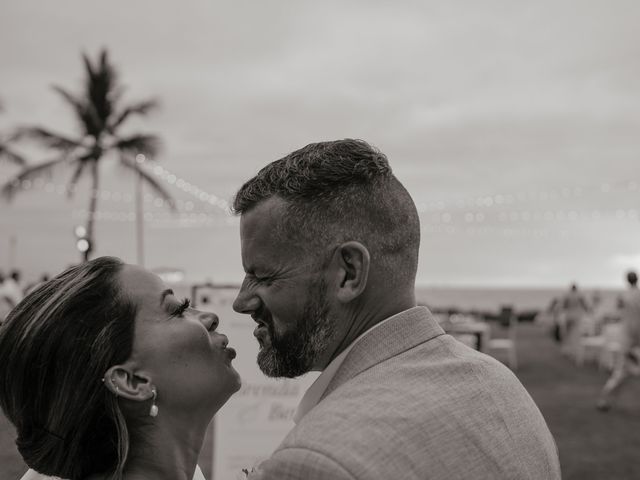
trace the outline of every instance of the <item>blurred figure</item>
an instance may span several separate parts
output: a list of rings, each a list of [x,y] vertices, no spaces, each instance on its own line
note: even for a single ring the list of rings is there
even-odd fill
[[[614,398],[619,392],[622,385],[630,374],[640,375],[640,291],[637,285],[637,274],[631,270],[627,275],[628,289],[621,297],[621,320],[623,328],[622,348],[614,366],[613,372],[603,388],[597,403],[597,408],[602,411],[606,411],[610,409]]]
[[[21,274],[19,270],[12,270],[8,277],[5,280],[3,284],[4,290],[5,295],[9,296],[14,306],[18,304],[24,297],[24,293],[21,284]]]
[[[12,296],[8,286],[3,272],[0,271],[0,325],[11,310],[16,304],[13,300],[13,296]]]
[[[553,339],[558,343],[562,342],[563,329],[562,320],[563,315],[562,308],[562,303],[559,298],[553,298],[544,313],[544,317],[550,326]]]
[[[603,302],[600,292],[595,291],[592,295],[590,311],[586,317],[587,323],[584,327],[583,332],[585,335],[592,336],[601,334],[602,327],[605,322],[607,317],[610,313],[605,302]]]
[[[571,354],[575,351],[575,347],[581,334],[581,323],[585,314],[590,310],[586,300],[575,283],[571,285],[569,292],[563,297],[562,306],[563,311],[561,315],[562,333],[563,353],[567,354]]]

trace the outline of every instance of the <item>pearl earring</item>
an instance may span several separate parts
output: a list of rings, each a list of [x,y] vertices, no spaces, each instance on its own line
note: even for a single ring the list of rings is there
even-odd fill
[[[117,385],[113,376],[112,374],[111,379],[111,383],[112,385],[115,389],[115,395],[118,396],[119,396],[119,390],[118,385]],[[105,380],[103,377],[102,381],[104,382]]]
[[[158,414],[158,407],[155,402],[156,402],[157,393],[155,387],[152,388],[152,393],[153,399],[149,414],[152,417],[156,417]]]

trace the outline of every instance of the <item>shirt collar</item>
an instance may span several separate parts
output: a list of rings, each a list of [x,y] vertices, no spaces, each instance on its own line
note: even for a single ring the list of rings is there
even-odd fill
[[[368,334],[376,328],[387,322],[396,316],[405,312],[403,311],[388,318],[376,324],[364,332],[358,337],[337,356],[332,360],[313,383],[307,390],[301,400],[293,417],[295,425],[310,411],[318,404],[329,384],[344,361],[348,354],[352,349],[364,336]]]

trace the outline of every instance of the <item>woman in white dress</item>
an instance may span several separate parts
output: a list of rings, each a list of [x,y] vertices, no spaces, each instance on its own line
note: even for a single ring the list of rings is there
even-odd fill
[[[38,474],[30,471],[25,478],[42,478],[46,475],[73,480],[120,480],[153,479],[190,480],[198,477],[197,460],[208,424],[216,412],[240,387],[240,377],[231,364],[236,352],[227,346],[227,337],[217,332],[218,318],[215,314],[191,309],[187,300],[179,301],[157,276],[139,267],[125,264],[113,257],[102,257],[69,269],[31,292],[9,315],[0,329],[0,406],[18,432],[16,444],[26,464]]]

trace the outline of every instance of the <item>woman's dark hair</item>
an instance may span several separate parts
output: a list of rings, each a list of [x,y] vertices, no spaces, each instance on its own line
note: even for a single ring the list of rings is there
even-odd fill
[[[115,479],[120,477],[128,454],[129,438],[125,421],[116,397],[103,385],[102,378],[109,367],[127,360],[132,352],[136,308],[119,289],[117,275],[124,263],[115,257],[101,257],[71,268],[40,286],[26,297],[14,308],[0,328],[0,407],[18,431],[17,447],[27,465],[40,473],[75,480],[96,473],[111,473]]]

